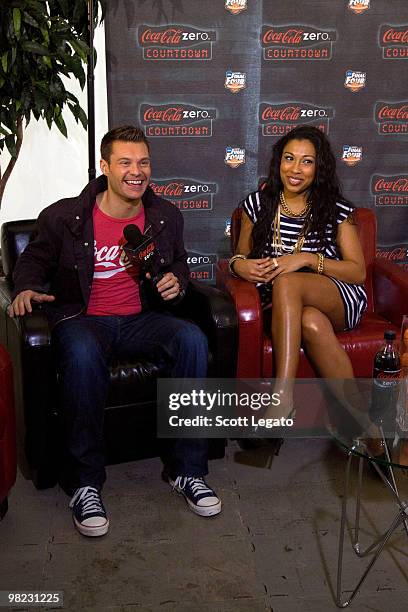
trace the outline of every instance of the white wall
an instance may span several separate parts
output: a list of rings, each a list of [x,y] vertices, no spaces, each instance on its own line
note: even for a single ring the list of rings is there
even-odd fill
[[[50,131],[45,121],[32,119],[24,133],[24,138],[19,157],[6,187],[0,212],[0,225],[6,221],[21,219],[36,218],[44,207],[61,198],[78,194],[88,181],[88,147],[87,134],[81,124],[77,124],[68,108],[64,113],[69,138],[64,137],[54,125]],[[95,130],[96,158],[97,176],[99,173],[99,142],[108,128],[105,49],[104,25],[95,29],[95,45],[98,55],[98,59],[95,69]],[[66,84],[67,89],[76,95],[85,111],[87,107],[86,86],[82,92],[77,81],[73,80]],[[8,152],[3,152],[0,157],[2,172],[4,172],[9,159]]]

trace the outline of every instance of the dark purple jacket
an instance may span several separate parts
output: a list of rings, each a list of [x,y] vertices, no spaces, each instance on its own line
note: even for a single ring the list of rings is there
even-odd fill
[[[85,312],[89,301],[94,272],[94,245],[93,212],[96,195],[107,189],[107,178],[102,175],[88,184],[78,197],[63,199],[44,209],[38,217],[35,236],[18,259],[13,276],[15,285],[13,297],[23,290],[29,289],[54,295],[56,300],[43,306],[46,311],[52,325],[63,319]],[[146,227],[151,226],[150,232],[160,253],[164,272],[173,272],[179,281],[182,292],[186,289],[189,278],[189,272],[183,240],[183,220],[181,212],[171,203],[155,195],[149,186],[142,199],[145,210]],[[157,292],[149,288],[150,282],[141,279],[140,288],[143,309],[165,307],[166,303],[158,297]]]

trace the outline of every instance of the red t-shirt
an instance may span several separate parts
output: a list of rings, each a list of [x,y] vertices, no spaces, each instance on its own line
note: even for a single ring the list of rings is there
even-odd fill
[[[123,235],[124,227],[129,224],[135,224],[143,233],[144,229],[145,219],[144,207],[135,217],[123,219],[114,218],[101,211],[96,202],[93,213],[94,237],[94,274],[87,314],[104,316],[111,315],[123,315],[136,314],[141,311],[141,304],[139,292],[138,271],[129,261],[122,248],[126,241]]]

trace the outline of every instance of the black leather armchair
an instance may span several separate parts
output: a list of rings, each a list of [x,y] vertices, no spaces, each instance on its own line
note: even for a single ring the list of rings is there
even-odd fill
[[[60,441],[58,405],[58,385],[47,319],[40,307],[35,307],[31,315],[10,319],[6,313],[6,309],[11,300],[12,282],[11,277],[17,258],[27,244],[34,229],[34,220],[6,222],[2,227],[1,245],[2,263],[5,276],[0,279],[0,340],[10,353],[14,367],[19,463],[24,476],[32,479],[37,488],[48,488],[57,482]],[[153,363],[140,356],[130,363],[118,362],[111,365],[111,381],[105,415],[105,444],[108,464],[160,455],[161,449],[160,441],[156,439],[156,380],[163,371],[164,364]],[[237,338],[237,324],[234,305],[228,296],[215,288],[196,283],[190,283],[185,297],[174,313],[197,323],[207,336],[210,348],[209,377],[234,377],[236,370]],[[210,459],[224,456],[225,440],[213,439],[210,443]]]

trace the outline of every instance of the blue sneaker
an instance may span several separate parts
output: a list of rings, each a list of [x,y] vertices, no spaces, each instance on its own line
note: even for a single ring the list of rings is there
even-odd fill
[[[191,510],[197,514],[206,517],[213,516],[221,512],[221,501],[216,494],[206,483],[202,477],[192,477],[178,476],[174,481],[170,476],[168,480],[173,489],[184,496]]]
[[[77,488],[68,507],[73,508],[73,520],[76,527],[82,535],[91,537],[104,535],[108,532],[109,522],[99,491],[95,487],[89,486]]]

